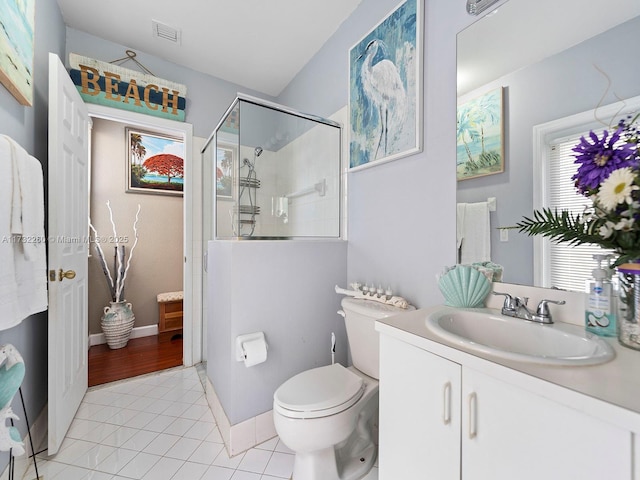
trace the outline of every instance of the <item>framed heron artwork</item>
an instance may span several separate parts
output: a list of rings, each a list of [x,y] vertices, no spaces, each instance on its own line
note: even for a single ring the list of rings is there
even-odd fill
[[[406,0],[391,12],[354,46],[349,50],[349,142],[350,146],[349,169],[354,171],[414,154],[422,150],[422,70],[423,48],[423,0]]]

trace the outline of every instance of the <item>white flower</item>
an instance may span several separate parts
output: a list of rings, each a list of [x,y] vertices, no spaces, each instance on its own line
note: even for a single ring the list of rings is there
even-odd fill
[[[633,185],[634,175],[629,167],[614,170],[603,182],[597,195],[598,202],[603,209],[607,211],[612,211],[621,203],[626,203],[630,204],[634,201],[631,196],[632,192],[639,189],[640,187]]]
[[[633,227],[633,223],[634,225],[635,221],[632,217],[627,219],[623,219],[618,222],[615,226],[615,230],[617,230],[630,231]]]
[[[599,227],[599,234],[605,239],[610,237],[613,233],[616,225],[612,222],[608,220],[605,224]]]

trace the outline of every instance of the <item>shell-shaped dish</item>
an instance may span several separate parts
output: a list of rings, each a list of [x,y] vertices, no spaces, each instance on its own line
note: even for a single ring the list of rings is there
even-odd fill
[[[445,298],[445,304],[449,306],[469,308],[479,307],[484,305],[484,301],[491,289],[491,283],[484,274],[469,266],[458,265],[450,270],[439,279],[439,287]]]

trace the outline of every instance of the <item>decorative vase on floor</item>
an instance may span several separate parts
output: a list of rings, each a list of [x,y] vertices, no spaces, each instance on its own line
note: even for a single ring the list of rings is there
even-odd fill
[[[620,265],[617,269],[619,281],[619,290],[618,313],[617,317],[618,325],[618,339],[620,344],[631,349],[640,350],[640,263],[628,263]]]
[[[124,348],[127,344],[135,321],[135,317],[132,311],[132,304],[125,301],[119,302],[110,302],[110,306],[104,308],[104,314],[101,320],[102,331],[105,335],[108,346],[112,349]]]

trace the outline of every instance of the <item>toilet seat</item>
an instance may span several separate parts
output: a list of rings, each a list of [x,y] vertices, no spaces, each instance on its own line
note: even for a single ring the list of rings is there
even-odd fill
[[[335,364],[327,366],[311,369],[296,375],[282,384],[274,394],[274,409],[284,416],[290,418],[319,418],[339,413],[349,408],[360,399],[365,389],[364,381],[361,377],[339,364]]]

